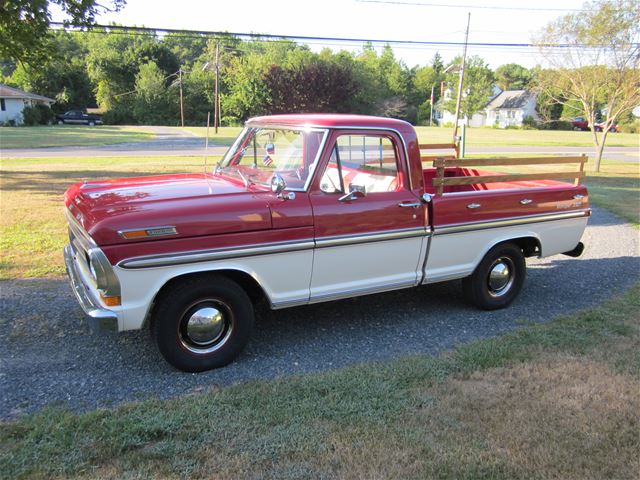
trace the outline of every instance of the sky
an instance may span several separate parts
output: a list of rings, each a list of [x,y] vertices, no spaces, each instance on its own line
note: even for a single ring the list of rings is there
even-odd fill
[[[463,42],[468,12],[470,16],[469,42],[506,43],[529,43],[534,35],[548,23],[560,16],[582,7],[584,0],[543,0],[529,1],[507,0],[461,0],[457,1],[435,0],[330,0],[315,1],[299,0],[179,0],[128,0],[126,6],[120,12],[103,14],[97,18],[97,22],[160,28],[183,29],[300,36],[315,36],[379,40]],[[505,63],[517,63],[529,68],[544,63],[533,48],[484,47],[471,45],[467,55],[480,55],[493,69]],[[462,53],[462,46],[392,45],[395,55],[410,67],[429,64],[437,50],[446,61]],[[363,47],[361,42],[346,43],[322,41],[305,42],[315,51],[328,47],[336,51],[341,49],[358,52]],[[64,18],[54,9],[53,20],[60,21]]]

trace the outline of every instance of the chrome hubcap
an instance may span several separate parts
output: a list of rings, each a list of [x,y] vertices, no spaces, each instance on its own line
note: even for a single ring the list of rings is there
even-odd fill
[[[508,292],[514,280],[514,266],[512,260],[506,257],[502,257],[497,259],[489,270],[488,283],[489,294],[494,297],[502,296]]]
[[[213,352],[222,346],[228,338],[231,332],[231,313],[227,306],[219,302],[213,301],[204,301],[192,306],[186,312],[181,322],[179,329],[179,335],[182,346],[192,352],[201,354]]]

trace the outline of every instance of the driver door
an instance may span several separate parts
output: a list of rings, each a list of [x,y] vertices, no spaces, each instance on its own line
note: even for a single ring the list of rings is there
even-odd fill
[[[420,274],[425,242],[426,211],[422,202],[411,191],[408,181],[408,168],[402,143],[395,133],[383,131],[356,131],[336,131],[330,140],[331,154],[310,197],[313,212],[316,247],[314,254],[310,296],[312,302],[416,285]]]

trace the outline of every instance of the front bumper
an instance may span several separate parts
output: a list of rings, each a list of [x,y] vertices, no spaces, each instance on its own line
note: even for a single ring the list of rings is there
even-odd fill
[[[91,289],[82,280],[82,278],[77,269],[72,248],[68,244],[64,249],[64,256],[66,269],[72,289],[81,307],[87,316],[87,320],[90,327],[93,332],[105,331],[118,331],[118,318],[116,313],[101,306]]]

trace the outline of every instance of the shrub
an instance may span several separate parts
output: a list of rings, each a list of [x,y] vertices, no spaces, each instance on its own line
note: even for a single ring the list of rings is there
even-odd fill
[[[105,112],[102,118],[104,124],[109,125],[129,125],[138,123],[134,117],[133,113],[129,107],[119,105]]]
[[[536,120],[531,116],[525,116],[523,120],[523,123],[522,127],[527,130],[538,129],[538,124]]]
[[[23,124],[27,126],[33,126],[41,124],[41,114],[40,110],[35,107],[31,106],[25,106],[22,112],[23,120]]]
[[[25,106],[22,113],[23,115],[23,124],[29,126],[41,125],[50,124],[54,118],[54,114],[51,109],[47,106],[42,104],[38,104],[34,106]]]
[[[636,119],[635,121],[631,123],[625,124],[619,126],[619,131],[623,133],[640,133],[640,119]]]

